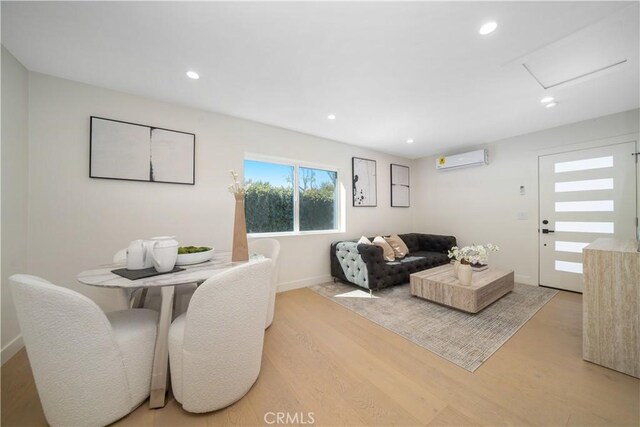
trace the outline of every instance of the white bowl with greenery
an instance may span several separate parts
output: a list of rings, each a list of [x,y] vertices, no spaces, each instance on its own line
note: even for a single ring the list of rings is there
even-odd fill
[[[177,266],[189,265],[201,263],[208,261],[212,259],[214,254],[214,247],[196,246],[188,246],[184,247],[178,247],[178,254],[176,264]]]

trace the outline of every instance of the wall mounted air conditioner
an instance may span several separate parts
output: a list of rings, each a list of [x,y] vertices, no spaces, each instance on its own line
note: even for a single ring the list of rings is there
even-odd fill
[[[441,156],[436,159],[436,168],[439,170],[447,170],[460,168],[464,167],[484,165],[488,164],[488,149],[482,149],[474,151],[447,156]]]

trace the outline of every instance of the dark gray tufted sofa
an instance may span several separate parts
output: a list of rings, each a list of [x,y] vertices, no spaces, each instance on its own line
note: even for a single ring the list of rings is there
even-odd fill
[[[409,277],[412,273],[445,264],[450,262],[447,253],[449,249],[457,244],[455,236],[448,236],[414,233],[399,235],[409,249],[409,255],[404,258],[389,262],[384,260],[382,248],[374,245],[358,245],[356,240],[333,242],[330,249],[331,273],[334,278],[343,281],[350,282],[367,289],[375,290],[409,282]]]

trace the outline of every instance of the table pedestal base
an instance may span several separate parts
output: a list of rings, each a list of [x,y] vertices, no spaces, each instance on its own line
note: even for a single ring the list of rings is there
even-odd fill
[[[174,286],[166,286],[161,288],[161,294],[162,300],[158,326],[152,372],[150,396],[150,409],[165,407],[168,376],[168,337],[169,329],[172,319],[173,310]]]

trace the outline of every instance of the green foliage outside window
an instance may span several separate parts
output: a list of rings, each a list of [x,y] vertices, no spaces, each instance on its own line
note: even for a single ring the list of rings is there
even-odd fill
[[[287,186],[274,186],[267,182],[260,181],[252,182],[246,193],[245,200],[245,209],[247,228],[247,233],[289,232],[294,230],[294,207],[292,177],[287,177]],[[337,173],[330,171],[325,171],[300,167],[299,186],[299,227],[301,231],[322,230],[331,230],[336,228],[336,185]],[[322,173],[321,178],[315,175]]]
[[[294,224],[293,197],[293,188],[277,187],[272,187],[271,184],[263,182],[254,182],[248,189],[245,196],[245,210],[247,229],[247,233],[280,232],[293,231]]]
[[[305,190],[300,189],[300,231],[321,230],[330,230],[335,229],[335,184],[324,184],[319,188],[309,188]]]

